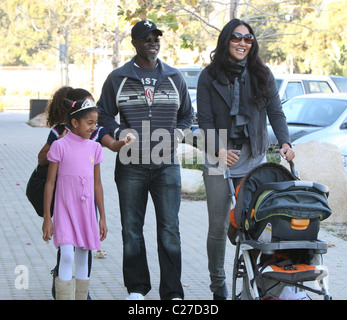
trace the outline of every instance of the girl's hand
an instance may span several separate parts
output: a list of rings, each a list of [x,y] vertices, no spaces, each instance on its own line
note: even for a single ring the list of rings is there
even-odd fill
[[[100,219],[99,223],[99,227],[100,241],[102,241],[106,238],[108,230],[106,225],[106,221],[104,219]]]
[[[53,233],[53,226],[52,219],[50,218],[48,219],[44,219],[44,221],[42,226],[43,236],[43,240],[49,242],[47,241],[51,240]]]
[[[127,137],[123,140],[125,144],[125,145],[129,145],[135,141],[136,139],[135,135],[133,133],[129,133],[125,136]]]
[[[58,135],[58,139],[60,139],[64,137],[68,132],[68,131],[66,128],[59,137]]]

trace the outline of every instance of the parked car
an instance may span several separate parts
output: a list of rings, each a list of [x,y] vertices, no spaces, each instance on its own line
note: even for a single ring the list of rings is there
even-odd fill
[[[182,74],[186,81],[194,110],[194,115],[192,127],[192,131],[184,140],[185,143],[188,143],[196,147],[198,146],[198,141],[201,137],[200,131],[198,126],[197,117],[197,100],[196,102],[198,80],[201,72],[203,68],[199,66],[187,66],[181,65],[183,66],[175,66]]]
[[[198,127],[197,126],[197,122],[196,118],[197,106],[196,96],[197,90],[197,85],[200,74],[202,70],[202,67],[196,66],[177,66],[176,68],[181,72],[186,81],[194,110],[195,115],[194,120],[194,126]]]
[[[340,92],[347,93],[347,77],[337,76],[330,76],[331,80],[332,79],[339,90]]]
[[[283,103],[283,110],[287,118],[289,132],[293,145],[313,141],[327,142],[337,146],[341,152],[345,170],[347,175],[347,93],[332,93],[330,94],[313,94],[297,96]],[[269,138],[273,146],[277,146],[277,140],[270,125],[268,125]]]
[[[347,78],[343,77],[333,76],[321,76],[306,74],[274,74],[280,97],[282,101],[284,101],[293,97],[304,94],[317,93],[347,92]]]

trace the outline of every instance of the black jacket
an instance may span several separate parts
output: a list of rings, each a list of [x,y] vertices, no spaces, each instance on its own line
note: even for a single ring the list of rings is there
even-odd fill
[[[193,115],[193,110],[186,83],[181,73],[176,69],[169,66],[158,59],[159,69],[159,73],[154,92],[153,105],[149,106],[146,100],[144,87],[139,77],[135,71],[134,63],[136,56],[131,61],[110,73],[104,84],[100,98],[97,104],[99,111],[99,123],[105,127],[111,135],[117,139],[122,138],[122,131],[125,129],[131,129],[137,133],[138,153],[139,164],[152,167],[158,166],[152,160],[152,152],[155,147],[160,149],[158,141],[160,135],[167,142],[170,138],[170,143],[162,143],[166,147],[167,153],[163,149],[162,151],[170,157],[175,154],[175,129],[187,130],[191,127]],[[118,113],[120,117],[120,123],[116,122],[115,117]],[[135,145],[131,147],[135,150]]]
[[[266,104],[257,107],[252,94],[251,81],[249,74],[245,71],[240,80],[241,94],[242,104],[245,109],[245,113],[249,116],[250,120],[248,124],[249,137],[252,155],[255,157],[266,153],[270,145],[267,129],[267,115],[280,145],[291,142],[289,135],[285,116],[283,112],[274,77],[270,71],[268,83],[269,89],[269,96]],[[216,80],[212,78],[207,69],[204,69],[199,78],[197,92],[197,109],[199,126],[206,138],[208,129],[213,129],[214,143],[215,147],[213,151],[215,155],[221,148],[227,149],[226,140],[219,135],[218,130],[223,129],[227,130],[225,137],[230,137],[231,118],[230,114],[231,102],[232,97],[228,86],[223,85]]]

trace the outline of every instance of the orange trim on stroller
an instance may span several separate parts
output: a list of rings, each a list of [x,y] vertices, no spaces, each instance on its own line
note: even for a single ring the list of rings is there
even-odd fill
[[[235,206],[234,208],[230,210],[229,219],[231,224],[237,229],[238,229],[238,227],[235,220]],[[243,178],[237,187],[236,186],[235,194],[235,198],[237,201],[237,196],[240,189],[242,183],[244,179]]]
[[[273,264],[269,265],[274,272],[278,272],[293,273],[301,272],[306,271],[312,271],[316,270],[316,267],[314,266],[309,265],[305,264],[298,264],[292,265],[291,264],[292,268],[287,268],[287,266],[280,266],[272,265]]]
[[[291,221],[291,228],[295,230],[306,230],[308,227],[310,223],[310,219],[302,219],[292,218]]]

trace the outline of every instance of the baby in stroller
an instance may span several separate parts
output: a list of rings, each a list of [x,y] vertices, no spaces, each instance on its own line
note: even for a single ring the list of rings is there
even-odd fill
[[[230,217],[231,226],[228,238],[236,245],[233,274],[232,299],[306,299],[310,297],[305,292],[321,295],[326,299],[330,299],[326,278],[328,274],[327,268],[323,264],[322,255],[327,252],[327,242],[318,239],[318,234],[321,221],[329,217],[332,213],[327,201],[328,193],[328,186],[308,181],[300,181],[296,173],[293,162],[291,162],[291,172],[282,165],[271,163],[265,163],[258,166],[246,175],[236,190],[237,199],[235,208],[231,210]],[[314,281],[314,286],[307,286],[306,282]]]

